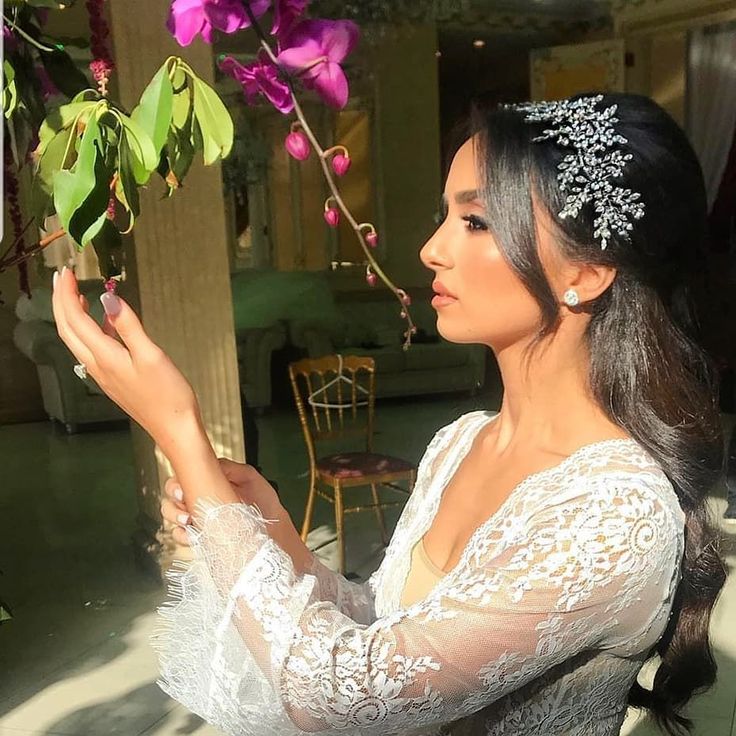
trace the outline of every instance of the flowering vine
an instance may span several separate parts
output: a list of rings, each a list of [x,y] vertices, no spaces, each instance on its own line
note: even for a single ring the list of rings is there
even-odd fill
[[[336,179],[348,174],[351,163],[349,151],[343,144],[323,148],[306,118],[296,94],[297,85],[313,91],[330,107],[341,110],[348,102],[349,86],[342,64],[358,42],[359,27],[351,20],[329,20],[304,18],[309,0],[172,0],[167,26],[181,45],[188,45],[198,35],[211,44],[215,30],[230,33],[249,27],[259,36],[260,50],[255,60],[244,64],[227,55],[219,60],[219,68],[239,83],[249,105],[265,98],[282,114],[294,114],[295,119],[284,142],[286,150],[296,161],[304,161],[315,151],[330,192],[324,204],[324,219],[329,227],[337,227],[343,217],[355,233],[366,259],[366,281],[372,288],[380,280],[393,292],[400,304],[400,317],[407,322],[404,347],[408,348],[416,331],[409,309],[411,302],[409,295],[393,283],[381,268],[373,254],[379,237],[373,222],[358,223],[341,195]],[[259,21],[270,8],[274,13],[269,38]]]
[[[104,15],[104,0],[85,0],[89,17],[91,61],[89,68],[95,84],[93,88],[60,44],[48,45],[42,28],[49,0],[25,0],[2,18],[5,52],[2,98],[10,150],[17,169],[29,162],[33,169],[32,184],[28,205],[32,216],[25,225],[17,224],[14,243],[0,258],[0,271],[19,266],[22,279],[26,261],[56,239],[66,234],[80,248],[93,245],[109,289],[122,271],[122,235],[131,231],[140,213],[139,190],[157,173],[164,182],[167,197],[180,187],[197,153],[201,153],[205,166],[228,155],[233,141],[232,119],[214,90],[196,75],[184,59],[168,57],[143,92],[137,105],[130,112],[109,96],[109,80],[115,65],[108,47],[109,30]],[[30,247],[26,247],[23,235],[33,223],[41,229],[51,215],[56,215],[61,226]],[[6,148],[5,167],[10,161]]]

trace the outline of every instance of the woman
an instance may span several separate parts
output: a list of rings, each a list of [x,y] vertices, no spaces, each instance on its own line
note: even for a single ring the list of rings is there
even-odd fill
[[[71,272],[63,272],[55,288],[54,305],[61,336],[106,392],[152,435],[176,470],[161,511],[193,549],[194,561],[171,575],[176,599],[162,614],[168,623],[157,637],[165,690],[227,734],[618,734],[628,703],[648,708],[671,734],[688,723],[681,710],[693,692],[711,684],[716,673],[707,638],[710,611],[725,578],[706,517],[705,496],[721,468],[721,430],[705,359],[688,334],[690,322],[678,282],[702,236],[706,204],[699,167],[682,131],[655,103],[643,97],[616,94],[498,109],[476,116],[470,136],[454,157],[445,188],[446,217],[420,254],[433,273],[438,329],[448,341],[489,344],[498,360],[506,390],[499,415],[473,411],[438,431],[422,458],[415,487],[380,566],[364,586],[350,582],[322,566],[307,549],[266,481],[249,467],[216,460],[205,436],[192,390],[122,302],[108,295],[106,310],[125,346],[107,337],[84,314]],[[635,683],[642,664],[656,653],[662,660],[651,692]]]

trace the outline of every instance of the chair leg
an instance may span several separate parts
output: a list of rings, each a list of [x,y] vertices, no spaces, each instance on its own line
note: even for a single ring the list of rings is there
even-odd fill
[[[371,484],[371,490],[374,504],[376,504],[375,510],[378,523],[380,529],[382,542],[385,548],[388,544],[388,537],[387,535],[383,510],[379,505],[380,501],[377,489],[377,484]]]
[[[312,477],[310,482],[310,486],[301,533],[301,539],[305,544],[310,530],[316,494],[316,487],[317,483],[316,478]]]
[[[338,556],[338,573],[345,575],[345,549],[344,526],[344,511],[342,493],[342,489],[339,482],[336,482],[334,489],[335,511],[335,517],[337,534]]]

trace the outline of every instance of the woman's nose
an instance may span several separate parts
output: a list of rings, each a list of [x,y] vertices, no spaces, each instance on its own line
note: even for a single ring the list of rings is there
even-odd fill
[[[448,263],[447,249],[444,246],[445,237],[443,233],[443,227],[441,224],[431,237],[426,242],[422,247],[420,251],[420,258],[425,267],[434,270],[438,270],[447,267]]]

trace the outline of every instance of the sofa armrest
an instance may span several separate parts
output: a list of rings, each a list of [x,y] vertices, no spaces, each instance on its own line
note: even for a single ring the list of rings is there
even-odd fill
[[[18,350],[37,365],[52,365],[59,361],[64,359],[64,350],[68,355],[68,365],[73,366],[73,357],[60,339],[53,324],[40,320],[31,320],[29,321],[20,321],[15,325],[13,333],[13,341]]]
[[[293,321],[289,323],[289,335],[291,344],[306,351],[308,357],[313,358],[334,354],[338,351],[335,338],[335,332],[324,325],[311,324],[303,322]]]
[[[268,327],[243,328],[237,331],[236,338],[240,376],[240,384],[249,406],[256,408],[269,406],[271,402],[271,361],[273,352],[283,347],[286,343],[286,328],[278,323]]]

